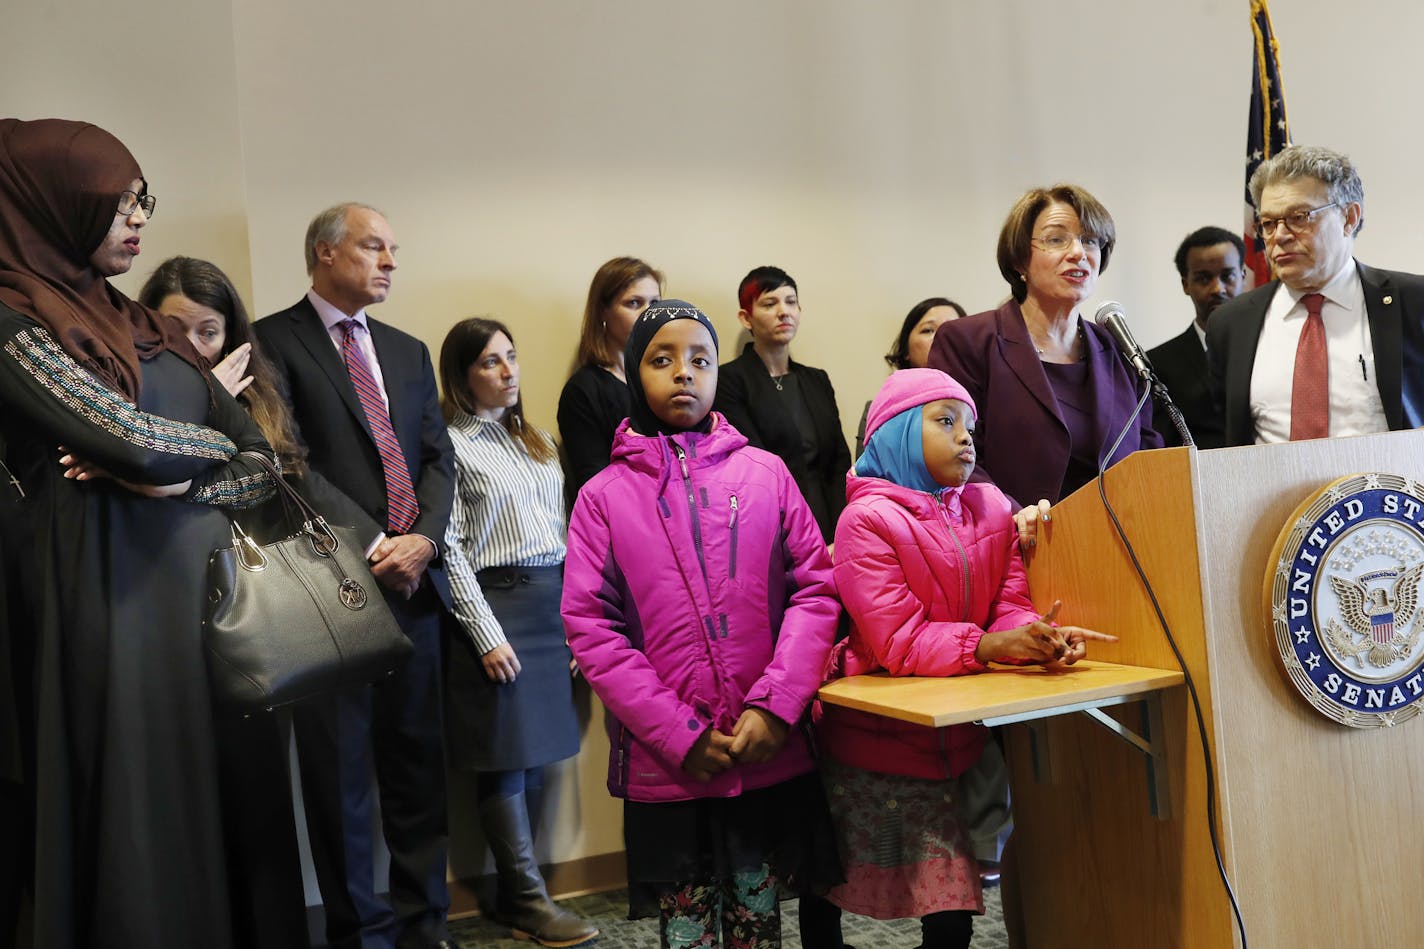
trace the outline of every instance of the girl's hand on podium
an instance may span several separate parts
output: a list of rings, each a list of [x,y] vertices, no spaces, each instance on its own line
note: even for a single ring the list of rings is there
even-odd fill
[[[975,651],[976,659],[983,662],[995,659],[1024,661],[1041,664],[1050,668],[1065,668],[1086,657],[1088,641],[1117,642],[1119,637],[1076,626],[1055,626],[1054,620],[1061,607],[1061,600],[1055,600],[1052,607],[1036,622],[1004,631],[985,633]]]
[[[1012,516],[1017,528],[1021,551],[1026,555],[1036,544],[1040,523],[1047,524],[1051,519],[1051,505],[1047,499],[1041,499],[1037,504],[1025,507]]]

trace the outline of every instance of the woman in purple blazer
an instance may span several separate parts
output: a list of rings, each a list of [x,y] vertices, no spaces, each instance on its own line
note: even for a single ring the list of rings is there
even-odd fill
[[[1132,418],[1142,388],[1118,353],[1109,334],[1081,316],[1080,307],[1092,293],[1098,274],[1107,267],[1116,234],[1111,216],[1095,197],[1075,185],[1030,190],[1017,201],[1001,229],[997,251],[998,267],[1012,288],[1012,299],[996,310],[944,323],[936,333],[928,365],[946,372],[965,386],[981,410],[975,437],[980,462],[974,477],[987,477],[1022,508],[1017,518],[1023,541],[1032,542],[1038,520],[1052,504],[1096,477],[1099,458],[1130,420],[1136,421],[1109,460],[1114,463],[1137,449],[1161,447],[1162,439],[1152,427],[1151,402]]]

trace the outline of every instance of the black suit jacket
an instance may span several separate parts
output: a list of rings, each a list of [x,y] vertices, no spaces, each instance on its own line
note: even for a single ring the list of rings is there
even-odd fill
[[[781,403],[775,385],[750,342],[737,359],[720,366],[715,406],[752,445],[772,452],[783,459],[811,509],[827,543],[833,541],[836,522],[846,503],[846,477],[851,465],[850,454],[841,425],[834,390],[826,372],[791,361],[813,424],[818,451],[808,466],[803,456],[801,435]]]
[[[294,306],[258,321],[254,326],[261,348],[276,367],[312,469],[324,477],[329,487],[314,479],[310,486],[314,506],[334,522],[355,526],[367,545],[386,527],[387,497],[379,453],[343,361],[314,307],[305,297]],[[440,408],[435,376],[427,347],[416,338],[368,316],[367,321],[387,395],[392,425],[407,463],[421,511],[410,532],[434,540],[442,555],[453,498],[453,450]],[[434,588],[448,608],[451,602],[442,557],[437,556],[428,569]]]
[[[1181,411],[1196,444],[1201,449],[1219,448],[1225,445],[1224,427],[1211,392],[1205,348],[1194,325],[1189,325],[1185,332],[1150,350],[1148,357],[1159,378],[1166,386],[1174,402]],[[1159,402],[1154,409],[1154,426],[1169,447],[1181,445],[1182,441],[1167,413]]]
[[[1424,276],[1376,269],[1357,262],[1371,335],[1377,385],[1391,431],[1424,425]],[[1214,399],[1223,411],[1226,445],[1234,446],[1255,444],[1256,430],[1250,407],[1250,386],[1259,337],[1267,311],[1280,282],[1274,280],[1221,306],[1210,316],[1208,328],[1208,362]],[[1293,359],[1293,353],[1279,355],[1281,359]]]

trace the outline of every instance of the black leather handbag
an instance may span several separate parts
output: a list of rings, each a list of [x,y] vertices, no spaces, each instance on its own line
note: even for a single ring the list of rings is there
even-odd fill
[[[209,600],[203,635],[214,703],[233,712],[265,711],[319,694],[369,682],[397,670],[413,653],[413,646],[401,630],[370,571],[354,529],[330,526],[260,453],[244,451],[243,456],[257,461],[274,476],[288,523],[300,522],[294,533],[278,542],[260,546],[234,521],[232,546],[213,551],[209,561]]]

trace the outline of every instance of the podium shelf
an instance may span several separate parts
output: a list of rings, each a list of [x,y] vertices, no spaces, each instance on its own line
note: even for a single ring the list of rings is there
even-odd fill
[[[947,678],[898,677],[877,673],[840,679],[823,687],[818,695],[823,702],[932,727],[977,722],[998,725],[1116,705],[1183,684],[1182,672],[1088,660],[1083,660],[1063,671],[1051,671],[1039,666],[992,666],[984,673]]]

